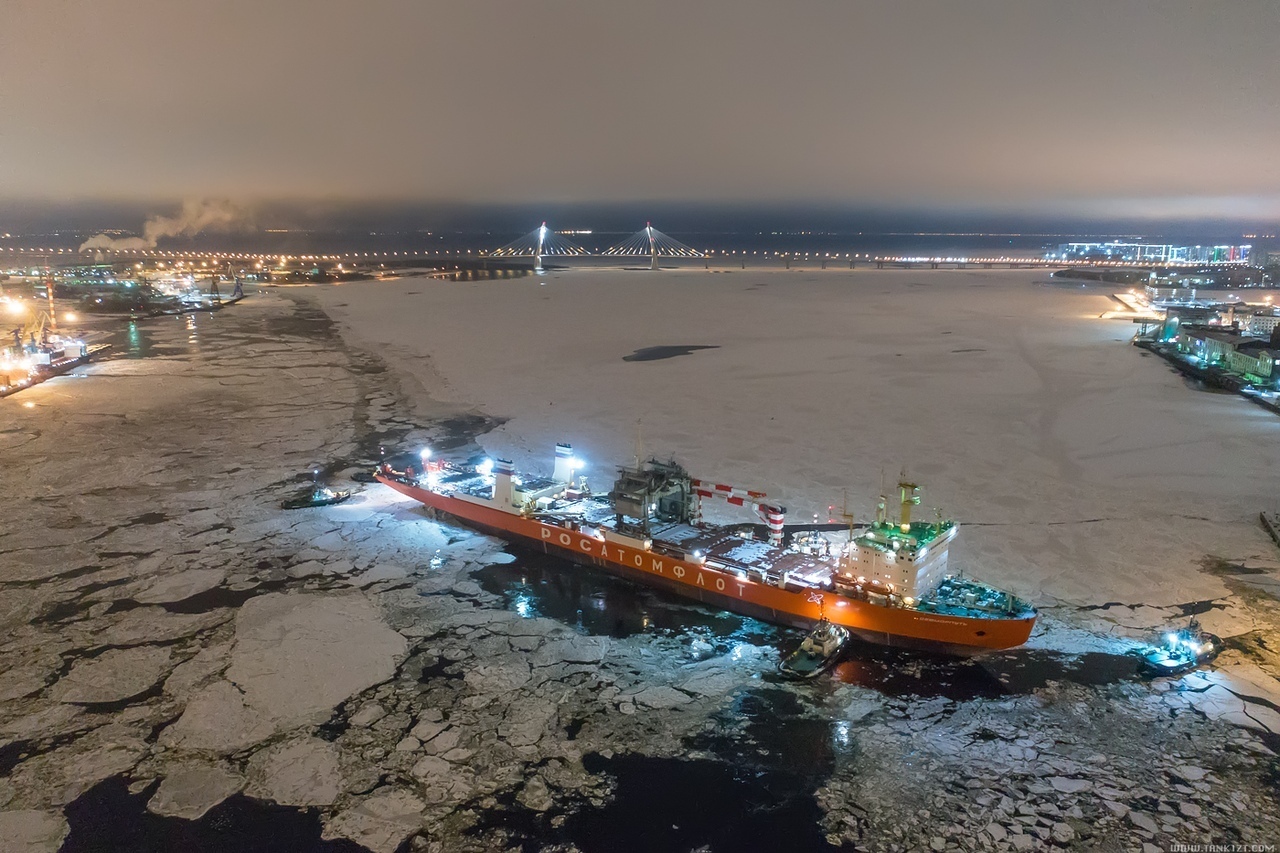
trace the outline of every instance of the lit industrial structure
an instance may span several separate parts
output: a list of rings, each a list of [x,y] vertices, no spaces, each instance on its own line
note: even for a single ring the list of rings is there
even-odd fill
[[[1194,264],[1249,263],[1251,245],[1216,245],[1212,246],[1109,242],[1073,242],[1059,245],[1055,251],[1046,256],[1052,260],[1094,260],[1162,264]]]

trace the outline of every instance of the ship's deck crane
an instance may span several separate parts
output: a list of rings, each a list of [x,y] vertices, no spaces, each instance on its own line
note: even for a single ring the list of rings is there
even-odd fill
[[[695,499],[692,512],[692,522],[696,525],[701,523],[701,498],[722,498],[731,505],[750,506],[767,525],[769,532],[769,543],[780,548],[783,542],[786,511],[785,507],[766,500],[767,496],[765,492],[742,489],[732,486],[712,483],[692,478],[691,483]]]

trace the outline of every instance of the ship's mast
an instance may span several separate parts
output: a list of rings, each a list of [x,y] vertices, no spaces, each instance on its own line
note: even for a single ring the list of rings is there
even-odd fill
[[[905,471],[903,478],[898,484],[900,490],[901,500],[900,530],[904,533],[910,533],[912,507],[920,504],[919,486],[905,480]]]
[[[643,457],[642,432],[642,419],[637,419],[636,441],[635,448],[634,466],[638,471],[641,466],[641,461]]]
[[[56,334],[57,330],[56,312],[54,300],[55,281],[55,277],[51,263],[51,257],[46,259],[45,278],[46,295],[48,308],[49,326],[50,331]]]
[[[884,471],[881,468],[880,477],[880,490],[877,504],[875,521],[877,526],[883,526],[888,524],[887,517],[887,500]]]
[[[843,504],[841,518],[847,522],[848,528],[849,543],[852,543],[854,536],[854,524],[855,518],[854,514],[849,511],[848,504],[848,488],[844,489]]]

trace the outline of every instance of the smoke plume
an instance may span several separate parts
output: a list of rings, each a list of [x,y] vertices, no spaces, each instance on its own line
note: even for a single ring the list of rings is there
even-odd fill
[[[97,249],[121,250],[154,249],[162,237],[192,236],[205,230],[226,231],[247,225],[249,218],[247,211],[226,199],[186,200],[177,216],[154,216],[145,221],[142,237],[114,238],[106,234],[95,235],[80,245],[80,251],[91,251]]]

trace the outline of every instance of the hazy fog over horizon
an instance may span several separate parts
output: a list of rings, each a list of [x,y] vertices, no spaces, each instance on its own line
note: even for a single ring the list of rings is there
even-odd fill
[[[1078,220],[1217,218],[1266,221],[1280,215],[1280,167],[1272,155],[1280,125],[1279,7],[1272,3],[932,2],[780,5],[760,2],[648,3],[641,9],[574,3],[273,2],[172,5],[142,0],[48,3],[19,0],[8,7],[0,70],[9,82],[0,99],[8,128],[0,138],[0,211],[135,208],[139,218],[183,199],[219,196],[250,207],[281,198],[304,210],[384,205],[579,207],[636,202],[848,210],[1010,217],[1027,213]]]
[[[120,202],[0,201],[0,244],[77,247],[89,236],[103,232],[125,239],[141,238],[165,223],[175,225],[160,235],[162,247],[193,249],[255,251],[317,251],[328,249],[492,248],[545,222],[554,230],[576,233],[573,239],[587,245],[608,244],[649,224],[705,248],[817,249],[847,251],[887,251],[891,249],[967,250],[997,248],[1026,250],[1051,247],[1073,239],[1113,239],[1189,244],[1251,243],[1264,249],[1276,245],[1274,217],[1190,217],[1054,216],[1041,212],[1001,213],[983,210],[862,208],[787,204],[718,205],[659,202],[623,202],[600,204],[480,205],[306,202],[241,202],[217,198]]]

